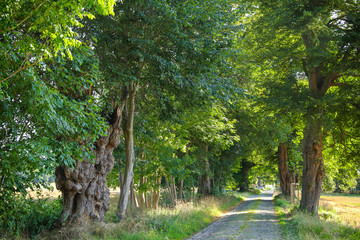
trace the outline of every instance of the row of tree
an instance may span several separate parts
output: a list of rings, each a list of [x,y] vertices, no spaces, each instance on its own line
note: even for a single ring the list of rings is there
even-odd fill
[[[158,208],[161,184],[168,190],[172,206],[179,200],[194,197],[195,186],[199,195],[213,194],[227,188],[247,190],[251,180],[275,181],[277,167],[282,192],[289,195],[291,182],[302,180],[302,198],[300,207],[309,212],[317,213],[323,178],[329,187],[332,177],[352,169],[352,176],[358,175],[359,157],[359,55],[360,14],[357,1],[287,1],[283,0],[255,1],[214,0],[208,1],[191,0],[177,1],[150,0],[144,1],[59,1],[6,1],[1,5],[0,46],[0,120],[0,161],[1,217],[11,206],[13,199],[26,194],[29,188],[47,184],[39,176],[56,174],[56,187],[62,191],[63,203],[61,222],[80,222],[87,219],[104,221],[109,207],[109,185],[121,187],[117,211],[119,219],[125,218],[127,205]]]

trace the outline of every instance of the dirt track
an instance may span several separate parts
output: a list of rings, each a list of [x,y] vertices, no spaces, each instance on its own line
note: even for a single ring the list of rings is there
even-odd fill
[[[272,239],[281,239],[280,231],[272,200],[273,191],[265,191],[261,194],[257,195],[253,195],[245,200],[245,201],[238,206],[219,220],[213,223],[189,239],[197,240],[200,239],[208,240],[212,239],[216,240],[235,239],[244,239],[248,240],[252,239],[256,240],[265,239],[269,240]]]

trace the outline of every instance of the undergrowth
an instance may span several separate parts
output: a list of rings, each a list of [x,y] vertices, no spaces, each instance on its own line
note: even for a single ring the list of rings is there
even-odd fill
[[[30,199],[21,198],[15,199],[10,203],[6,204],[1,204],[0,225],[0,239],[5,238],[5,239],[12,238],[33,238],[41,232],[51,229],[58,220],[62,210],[62,203],[61,199],[54,200],[52,199]]]
[[[349,226],[342,223],[341,220],[332,209],[320,207],[319,212],[319,218],[299,211],[298,206],[292,206],[287,198],[281,195],[275,196],[275,207],[281,227],[283,239],[288,239],[311,240],[320,239],[343,240],[356,240],[360,239],[360,229]]]

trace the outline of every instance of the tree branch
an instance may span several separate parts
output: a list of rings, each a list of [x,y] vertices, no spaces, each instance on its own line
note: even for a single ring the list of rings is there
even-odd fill
[[[13,30],[23,23],[33,15],[45,2],[49,1],[50,0],[46,0],[37,5],[33,11],[29,14],[15,26],[7,29],[6,28],[5,32],[7,32]],[[1,31],[0,32],[4,32],[5,31],[3,30]]]
[[[330,87],[335,86],[339,86],[339,87],[347,85],[346,83],[332,83],[331,82]]]
[[[22,62],[21,66],[16,71],[7,77],[1,80],[0,83],[1,83],[7,80],[12,77],[19,72],[26,69],[31,67],[35,65],[40,62],[41,58],[39,60],[29,65],[25,66],[24,67]]]

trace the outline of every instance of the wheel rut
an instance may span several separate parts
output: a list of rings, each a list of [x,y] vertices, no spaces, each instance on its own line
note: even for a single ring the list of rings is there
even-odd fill
[[[214,222],[207,227],[190,238],[192,240],[209,239],[219,240],[242,239],[246,240],[251,239],[261,240],[264,239],[281,239],[280,229],[278,223],[273,204],[273,191],[265,191],[258,195],[253,195],[247,198],[239,205],[220,219]]]

